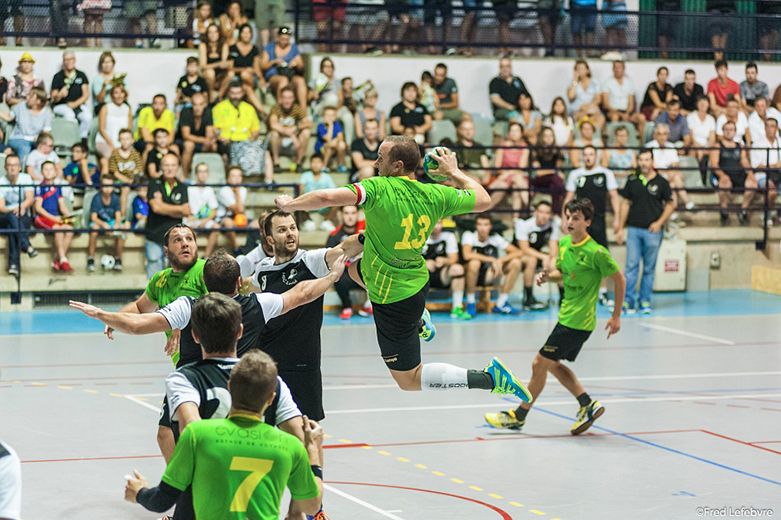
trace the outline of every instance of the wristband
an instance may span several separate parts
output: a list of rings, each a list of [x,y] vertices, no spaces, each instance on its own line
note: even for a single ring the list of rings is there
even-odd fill
[[[321,466],[317,465],[310,465],[311,469],[314,475],[322,480],[323,480],[323,470]]]
[[[360,244],[364,244],[365,240],[365,235],[363,234],[359,234],[358,236],[358,240]]]

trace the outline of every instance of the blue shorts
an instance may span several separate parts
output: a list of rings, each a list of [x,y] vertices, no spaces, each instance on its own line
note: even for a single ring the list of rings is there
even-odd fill
[[[570,8],[570,27],[572,35],[578,35],[588,33],[594,33],[596,28],[598,13],[597,9],[591,6],[581,7],[573,4]]]
[[[602,20],[602,24],[604,28],[624,29],[628,26],[627,7],[626,2],[603,3]]]

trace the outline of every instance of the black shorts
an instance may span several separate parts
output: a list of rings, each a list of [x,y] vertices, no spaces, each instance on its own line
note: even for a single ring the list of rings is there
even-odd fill
[[[725,172],[729,178],[731,182],[733,188],[744,188],[747,175],[747,173],[743,170],[739,171],[729,171]],[[711,179],[711,183],[714,188],[718,188],[719,184],[719,180],[718,176],[713,173]]]
[[[606,227],[604,218],[604,214],[600,216],[596,216],[592,219],[592,223],[588,230],[589,235],[599,244],[607,248],[609,247],[606,232]]]
[[[320,370],[287,370],[279,367],[278,374],[288,386],[291,392],[293,398],[302,414],[313,420],[319,421],[324,420],[325,416],[323,405],[322,375]]]
[[[574,361],[586,340],[590,337],[592,331],[585,331],[573,329],[565,326],[557,322],[556,325],[543,346],[539,352],[542,357],[556,361],[563,360]]]
[[[485,286],[488,272],[491,268],[492,264],[488,262],[484,262],[480,264],[480,269],[478,274],[477,283],[478,286]],[[493,283],[492,279],[489,283]]]
[[[170,428],[172,427],[172,422],[170,418],[170,410],[168,401],[167,396],[163,398],[163,402],[161,407],[160,416],[158,424],[160,426]]]
[[[449,270],[450,266],[437,267],[433,272],[429,271],[429,283],[431,288],[438,289],[450,289],[452,279],[448,275],[447,283],[443,282],[443,275]]]

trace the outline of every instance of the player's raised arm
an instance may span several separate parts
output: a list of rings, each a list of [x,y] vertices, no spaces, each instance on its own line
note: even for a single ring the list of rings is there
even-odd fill
[[[275,198],[275,205],[281,210],[291,213],[297,211],[309,211],[316,210],[328,207],[338,207],[348,205],[353,205],[357,203],[356,194],[348,188],[340,187],[312,191],[295,198],[295,199],[286,194]]]
[[[471,190],[475,191],[475,203],[474,212],[482,212],[490,209],[491,203],[491,197],[480,182],[467,175],[458,168],[456,155],[449,151],[439,154],[435,153],[430,155],[438,162],[437,174],[447,175],[459,188]]]
[[[138,314],[130,312],[109,312],[97,307],[81,302],[70,300],[69,306],[82,312],[89,317],[94,318],[102,322],[110,328],[116,330],[132,335],[147,334],[166,331],[170,329],[169,323],[164,316],[158,313],[154,313]]]
[[[334,261],[329,274],[319,279],[303,281],[299,283],[292,289],[282,294],[282,307],[279,313],[272,316],[267,316],[267,319],[271,319],[277,315],[283,314],[295,308],[313,301],[321,296],[330,288],[331,284],[339,280],[344,272],[346,259],[343,254]]]

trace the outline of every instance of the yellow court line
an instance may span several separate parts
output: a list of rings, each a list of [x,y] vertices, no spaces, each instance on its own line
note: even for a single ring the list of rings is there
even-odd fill
[[[473,490],[476,491],[483,491],[483,488],[480,487],[475,485],[469,485],[468,487]]]
[[[546,513],[543,512],[535,509],[531,509],[530,512],[536,515],[541,516],[545,516]]]
[[[432,471],[431,473],[437,476],[443,477],[446,475],[442,472],[438,471]]]
[[[98,391],[93,389],[85,389],[83,390],[85,393],[94,394],[98,394]]]
[[[396,459],[397,461],[405,463],[409,462],[411,461],[407,458],[403,457],[396,457]]]
[[[375,453],[377,453],[384,456],[388,456],[392,455],[388,452],[383,450],[380,450]]]
[[[463,484],[464,482],[463,480],[456,478],[451,478],[450,481],[451,481],[458,484]]]

